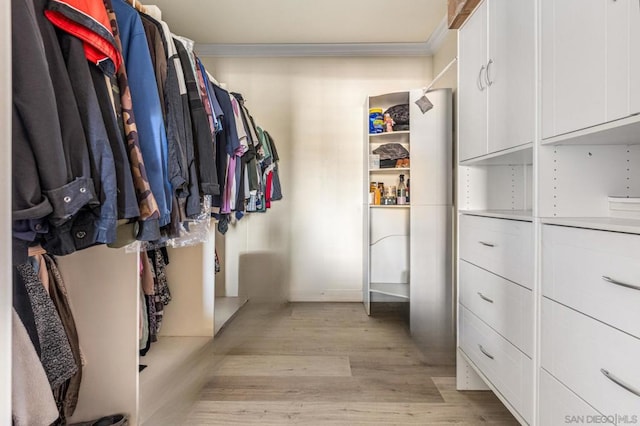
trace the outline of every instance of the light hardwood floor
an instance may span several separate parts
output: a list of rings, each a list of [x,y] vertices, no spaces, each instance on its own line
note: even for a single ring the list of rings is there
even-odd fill
[[[455,366],[439,364],[418,349],[409,336],[407,325],[400,316],[389,313],[376,317],[367,316],[361,303],[294,303],[283,305],[253,304],[249,302],[214,340],[214,357],[208,382],[184,423],[188,425],[366,425],[449,425],[518,425],[515,419],[491,392],[455,391]]]

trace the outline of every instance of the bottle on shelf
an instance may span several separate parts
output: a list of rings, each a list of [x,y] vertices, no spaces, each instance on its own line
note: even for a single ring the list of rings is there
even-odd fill
[[[406,203],[409,204],[410,204],[410,179],[407,179],[407,182],[406,187],[407,185],[406,192]]]
[[[370,196],[369,200],[371,205],[380,205],[381,199],[381,195],[379,187],[377,182],[371,182],[370,185]]]
[[[399,184],[397,188],[396,197],[396,204],[400,205],[404,205],[407,204],[407,193],[406,186],[404,180],[404,174],[400,174],[399,177]]]

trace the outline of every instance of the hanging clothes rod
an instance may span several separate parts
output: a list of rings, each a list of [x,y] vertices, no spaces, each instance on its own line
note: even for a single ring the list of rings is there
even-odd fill
[[[444,68],[432,81],[428,86],[424,88],[424,93],[426,94],[445,73],[457,62],[458,58],[456,55]]]

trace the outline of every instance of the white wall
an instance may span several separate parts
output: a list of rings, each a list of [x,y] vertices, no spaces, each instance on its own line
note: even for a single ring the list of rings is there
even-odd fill
[[[435,76],[440,73],[453,58],[457,56],[457,40],[458,34],[457,30],[448,30],[446,37],[439,49],[433,56],[433,75]],[[454,64],[437,82],[434,86],[434,88],[457,88],[457,64]]]
[[[291,301],[361,301],[362,269],[362,204],[364,105],[366,95],[403,90],[423,86],[430,81],[433,72],[431,58],[410,57],[406,58],[203,58],[203,62],[219,81],[225,82],[229,88],[242,93],[255,120],[274,136],[281,159],[281,176],[285,200],[273,203],[274,208],[265,215],[254,214],[229,230],[226,239],[227,270],[226,287],[231,290],[238,279],[233,263],[242,263],[240,291],[248,287],[250,292],[282,284]]]
[[[11,424],[11,312],[12,306],[11,241],[11,115],[11,26],[10,1],[2,1],[0,5],[0,95],[0,149],[0,206],[4,206],[0,210],[0,424]]]

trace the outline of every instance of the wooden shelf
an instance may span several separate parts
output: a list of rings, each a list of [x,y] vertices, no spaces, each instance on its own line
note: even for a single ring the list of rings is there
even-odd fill
[[[410,295],[409,290],[409,283],[370,283],[370,287],[369,291],[372,293],[376,293],[405,299],[409,299]]]
[[[459,210],[459,213],[469,215],[496,218],[516,220],[531,222],[533,221],[533,216],[531,210]]]
[[[540,219],[543,224],[566,226],[589,229],[636,234],[640,234],[640,219],[609,217],[581,218],[554,218],[546,217]]]
[[[465,160],[458,163],[462,166],[513,165],[521,165],[525,164],[529,165],[533,164],[533,143],[528,143],[519,146],[496,152],[470,159]]]
[[[640,114],[639,114],[569,133],[542,140],[542,146],[567,145],[631,145],[640,144]]]

